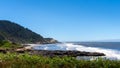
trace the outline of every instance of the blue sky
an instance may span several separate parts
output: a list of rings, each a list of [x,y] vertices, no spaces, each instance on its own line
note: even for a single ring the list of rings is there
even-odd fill
[[[25,27],[30,29],[39,34],[40,34],[45,37],[52,37],[58,40],[63,41],[85,41],[100,40],[119,39],[120,39],[120,0],[0,0],[0,19],[3,20],[9,20],[17,23]]]

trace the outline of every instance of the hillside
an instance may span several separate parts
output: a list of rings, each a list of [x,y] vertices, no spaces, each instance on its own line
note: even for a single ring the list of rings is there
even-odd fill
[[[12,42],[19,43],[48,43],[42,36],[32,31],[27,28],[25,28],[22,26],[21,26],[18,24],[5,20],[0,20],[0,40],[8,40]]]

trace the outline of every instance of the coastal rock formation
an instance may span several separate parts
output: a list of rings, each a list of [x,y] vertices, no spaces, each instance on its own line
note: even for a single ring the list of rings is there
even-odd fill
[[[55,51],[47,50],[34,50],[30,52],[31,54],[40,55],[52,57],[57,56],[70,56],[74,57],[81,56],[105,56],[105,54],[103,53],[94,52],[90,52],[78,51],[68,51],[54,50]]]
[[[0,49],[0,53],[9,53],[7,52],[12,53],[19,53],[17,54],[22,53],[28,53],[32,55],[39,55],[51,57],[60,56],[58,57],[68,56],[72,57],[83,56],[105,56],[105,54],[104,53],[92,52],[76,51],[69,51],[55,50],[51,51],[53,50],[36,50],[26,49],[23,47],[15,49]]]
[[[44,38],[47,43],[58,43],[58,41],[52,38]]]

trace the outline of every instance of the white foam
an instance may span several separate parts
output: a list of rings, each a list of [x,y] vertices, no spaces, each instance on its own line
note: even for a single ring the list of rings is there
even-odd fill
[[[104,53],[106,56],[108,58],[114,60],[112,59],[116,60],[114,59],[120,60],[120,51],[115,50],[111,49],[107,49],[95,47],[88,47],[81,45],[74,45],[71,43],[64,43],[62,44],[52,44],[40,45],[36,44],[38,45],[33,45],[33,49],[38,50],[73,50],[82,51],[93,52],[97,52]]]

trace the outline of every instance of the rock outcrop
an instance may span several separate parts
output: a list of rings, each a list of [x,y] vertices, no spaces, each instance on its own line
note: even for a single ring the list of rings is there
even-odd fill
[[[58,43],[58,41],[52,38],[44,38],[47,43]]]
[[[55,51],[47,50],[37,50],[25,49],[23,46],[22,48],[14,49],[0,49],[0,53],[9,53],[7,52],[12,53],[19,53],[17,54],[22,53],[26,53],[27,51],[28,54],[35,55],[40,55],[49,57],[53,57],[57,56],[61,57],[66,56],[74,57],[81,56],[105,56],[105,54],[104,53],[92,52],[76,51],[68,51],[54,50]]]
[[[73,57],[82,56],[105,56],[105,54],[103,53],[94,52],[90,52],[78,51],[68,51],[54,50],[55,51],[47,50],[34,50],[30,52],[31,54],[40,55],[52,57],[57,56],[69,56]]]

